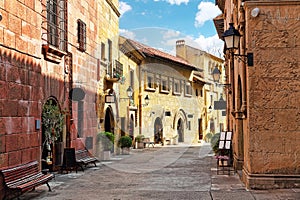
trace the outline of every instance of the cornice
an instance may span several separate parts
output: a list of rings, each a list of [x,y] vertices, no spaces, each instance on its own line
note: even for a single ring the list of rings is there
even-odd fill
[[[120,17],[120,13],[116,6],[115,6],[111,0],[106,0],[106,1],[110,6],[118,17]]]

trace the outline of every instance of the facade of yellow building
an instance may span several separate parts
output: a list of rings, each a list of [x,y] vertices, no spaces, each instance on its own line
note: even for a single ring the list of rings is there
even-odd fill
[[[213,70],[217,67],[221,73],[221,77],[224,78],[224,60],[208,53],[199,49],[186,45],[184,40],[178,40],[176,43],[176,56],[182,58],[195,66],[200,71],[202,71],[202,75],[201,80],[206,83],[203,88],[203,105],[201,105],[202,111],[201,117],[202,123],[202,127],[201,127],[203,134],[203,139],[209,140],[213,134],[218,133],[222,131],[227,130],[226,115],[226,108],[220,110],[215,107],[214,103],[222,98],[226,100],[226,95],[223,86],[214,82],[212,74]]]
[[[133,98],[131,103],[127,110],[129,113],[129,120],[134,121],[133,126],[130,125],[129,132],[133,130],[133,137],[141,135],[156,143],[171,144],[184,143],[188,144],[198,142],[200,131],[199,123],[201,108],[202,90],[204,83],[191,77],[193,70],[196,70],[194,66],[183,60],[132,40],[121,37],[122,41],[119,46],[130,62],[127,62],[128,70],[131,70],[130,82],[133,89]],[[144,99],[149,99],[149,103]],[[121,90],[125,90],[126,86]]]

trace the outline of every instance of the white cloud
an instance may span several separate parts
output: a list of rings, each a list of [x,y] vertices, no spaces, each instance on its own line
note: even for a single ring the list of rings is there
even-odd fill
[[[119,29],[119,31],[120,35],[121,35],[129,39],[135,40],[136,34],[134,32],[123,29]]]
[[[219,39],[218,35],[216,33],[216,35],[209,37],[206,38],[202,35],[200,35],[196,40],[195,38],[195,42],[199,45],[201,49],[209,53],[218,57],[222,57],[223,53],[223,49],[224,43],[223,41]]]
[[[154,0],[154,2],[165,1],[170,4],[172,5],[176,4],[174,5],[187,4],[188,4],[189,0]]]
[[[132,8],[132,7],[125,2],[122,2],[122,0],[119,4],[119,9],[121,16],[125,13],[133,9]]]
[[[221,12],[217,6],[211,2],[201,2],[198,6],[198,11],[196,15],[195,22],[195,26],[198,27],[202,26],[207,21],[209,21],[216,17],[217,15],[221,14]]]
[[[206,36],[201,35],[197,38],[187,35],[185,35],[176,30],[164,29],[160,28],[148,27],[148,28],[129,30],[120,29],[120,35],[137,41],[147,45],[153,48],[155,48],[167,53],[174,55],[176,55],[176,40],[184,40],[186,45],[199,49],[216,56],[222,58],[223,54],[223,49],[224,41],[220,40],[217,34],[213,36],[209,37],[204,37]]]

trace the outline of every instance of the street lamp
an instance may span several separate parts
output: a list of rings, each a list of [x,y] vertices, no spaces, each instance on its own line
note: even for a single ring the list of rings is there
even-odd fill
[[[239,48],[239,44],[241,35],[238,30],[235,29],[233,25],[234,25],[233,23],[229,23],[229,29],[224,32],[223,37],[225,42],[226,48],[227,49],[231,51],[233,56],[242,57],[246,57],[247,59],[246,61],[243,59],[238,58],[241,60],[241,61],[248,64],[248,66],[253,66],[253,53],[247,53],[247,55],[235,54],[233,52],[234,50]]]
[[[131,86],[130,85],[126,91],[127,92],[127,96],[131,99],[133,94],[133,90]]]
[[[219,82],[221,73],[217,66],[215,66],[214,70],[212,72],[213,79],[215,83],[223,86],[231,86],[231,84],[220,84]]]

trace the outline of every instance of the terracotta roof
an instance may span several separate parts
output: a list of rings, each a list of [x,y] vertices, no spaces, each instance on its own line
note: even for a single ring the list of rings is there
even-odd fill
[[[219,38],[223,40],[224,26],[224,16],[225,15],[221,14],[219,15],[213,19],[214,24],[219,37]]]
[[[194,68],[195,68],[195,66],[189,63],[185,60],[179,57],[177,57],[167,53],[161,51],[153,48],[146,45],[130,39],[127,39],[136,49],[137,50],[144,54],[148,56],[155,57],[159,57],[165,59],[167,59],[174,62],[181,64],[183,64],[189,67]]]

